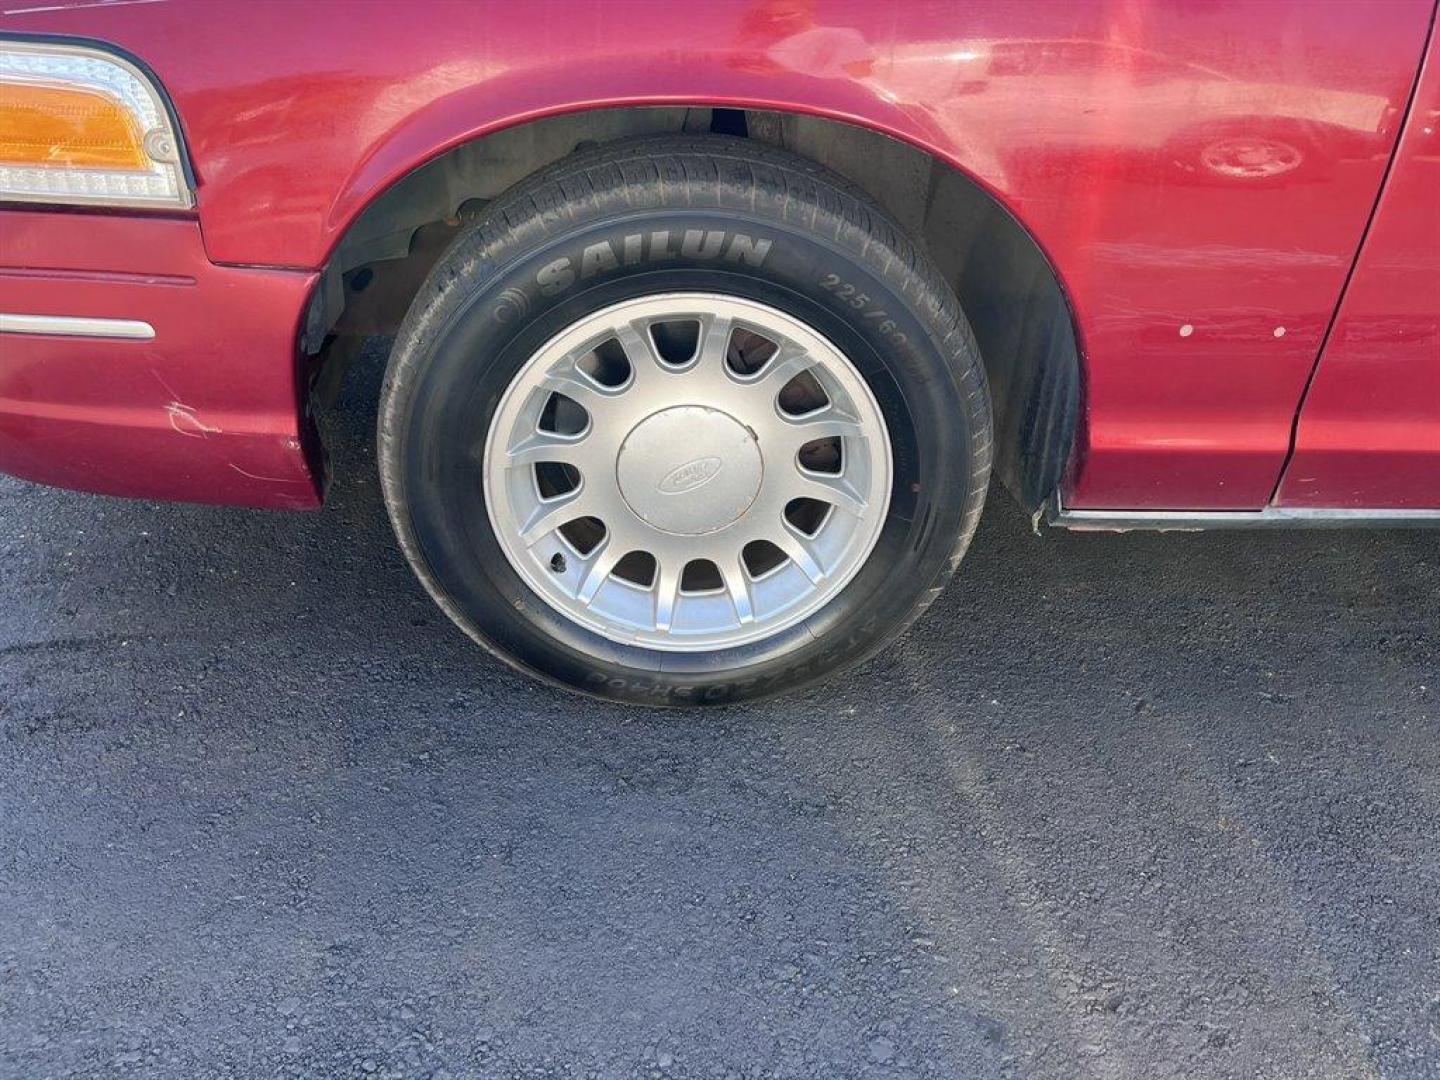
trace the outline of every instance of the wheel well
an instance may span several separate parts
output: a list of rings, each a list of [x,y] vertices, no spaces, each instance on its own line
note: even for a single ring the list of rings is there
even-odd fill
[[[429,271],[466,217],[531,173],[587,145],[643,134],[724,132],[766,142],[826,166],[866,191],[923,244],[955,291],[972,326],[984,360],[994,408],[996,473],[1026,510],[1035,514],[1057,489],[1070,456],[1079,420],[1081,377],[1077,333],[1058,276],[1033,238],[994,197],[961,171],[915,147],[864,128],[829,119],[791,113],[699,107],[599,109],[560,115],[510,127],[454,148],[407,174],[374,200],[345,233],[327,263],[306,320],[302,343],[314,374],[312,384],[322,407],[334,398],[347,365],[366,336],[393,334]]]

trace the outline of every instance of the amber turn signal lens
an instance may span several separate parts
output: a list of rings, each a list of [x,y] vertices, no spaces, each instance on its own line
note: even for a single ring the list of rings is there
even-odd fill
[[[105,94],[78,89],[33,84],[0,82],[0,165],[40,165],[144,171],[150,167],[143,146],[143,135],[129,110]]]

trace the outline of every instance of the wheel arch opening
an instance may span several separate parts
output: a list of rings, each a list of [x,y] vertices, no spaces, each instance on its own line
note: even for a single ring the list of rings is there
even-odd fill
[[[999,200],[968,174],[917,146],[848,122],[795,112],[692,106],[639,106],[563,113],[506,127],[453,147],[406,174],[374,197],[344,232],[328,259],[307,316],[301,342],[319,408],[332,405],[350,362],[368,337],[393,335],[428,274],[465,219],[530,174],[586,146],[639,135],[724,133],[762,141],[823,165],[860,187],[898,220],[939,266],[971,323],[983,358],[994,410],[996,475],[1026,511],[1035,516],[1058,490],[1075,451],[1082,410],[1082,353],[1079,333],[1059,275],[1035,239]]]

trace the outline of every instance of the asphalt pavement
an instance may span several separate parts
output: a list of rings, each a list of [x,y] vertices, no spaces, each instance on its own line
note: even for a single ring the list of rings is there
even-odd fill
[[[58,492],[0,478],[0,1077],[602,1077],[1417,1078],[1440,1073],[1440,531],[1036,536],[998,491],[958,579],[911,633],[879,659],[802,696],[717,711],[651,712],[574,698],[516,675],[475,647],[432,607],[393,544],[377,495],[372,428],[379,350],[371,348],[338,410],[337,479],[328,508],[314,516],[136,503]]]

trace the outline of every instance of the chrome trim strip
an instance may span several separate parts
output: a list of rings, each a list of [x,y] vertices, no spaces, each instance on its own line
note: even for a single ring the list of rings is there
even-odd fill
[[[0,333],[111,338],[146,340],[156,338],[155,330],[149,323],[137,320],[0,313]]]
[[[1144,530],[1173,531],[1197,531],[1217,529],[1379,527],[1440,527],[1440,509],[1379,509],[1267,507],[1258,511],[1170,511],[1065,509],[1056,494],[1046,507],[1046,524],[1074,530],[1121,531]]]

